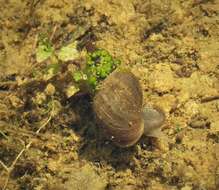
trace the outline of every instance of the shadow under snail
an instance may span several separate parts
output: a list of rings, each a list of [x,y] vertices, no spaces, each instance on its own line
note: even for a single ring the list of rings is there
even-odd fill
[[[143,106],[143,93],[138,79],[132,72],[128,71],[113,71],[103,82],[99,90],[94,98],[93,107],[97,120],[98,124],[104,129],[104,132],[108,138],[112,140],[115,144],[121,147],[128,147],[133,145],[139,140],[142,135],[160,137],[160,127],[163,123],[165,119],[164,113],[161,109],[148,106]]]

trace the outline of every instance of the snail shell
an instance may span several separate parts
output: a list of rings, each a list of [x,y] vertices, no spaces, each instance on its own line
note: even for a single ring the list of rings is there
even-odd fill
[[[145,131],[150,132],[153,127],[155,123],[157,128],[160,124],[159,122],[154,122],[153,115],[154,109],[148,108],[143,110],[143,95],[141,87],[139,81],[136,76],[132,73],[128,71],[115,71],[109,75],[102,84],[99,90],[94,98],[93,107],[97,120],[99,124],[103,129],[108,138],[112,140],[115,144],[121,147],[128,147],[135,144],[140,138]],[[154,117],[157,121],[157,112]],[[145,126],[150,127],[146,130],[144,130]]]

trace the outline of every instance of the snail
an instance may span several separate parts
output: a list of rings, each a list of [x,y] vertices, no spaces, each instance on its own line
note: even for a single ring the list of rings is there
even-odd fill
[[[159,136],[161,131],[160,127],[163,123],[165,119],[164,112],[159,108],[155,108],[148,106],[143,106],[143,93],[138,79],[132,72],[128,71],[114,71],[104,80],[94,98],[93,103],[93,109],[97,119],[97,123],[105,130],[103,130],[107,137],[113,141],[117,146],[124,147],[128,147],[133,145],[140,139],[143,134],[147,136]]]

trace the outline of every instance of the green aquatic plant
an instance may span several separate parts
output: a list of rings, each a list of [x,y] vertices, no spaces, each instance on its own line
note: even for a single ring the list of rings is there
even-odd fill
[[[64,62],[71,60],[73,60],[79,57],[80,54],[79,53],[77,49],[77,41],[74,41],[74,42],[62,47],[61,48],[57,53],[57,55],[58,59]]]
[[[38,45],[36,51],[36,61],[39,63],[44,61],[53,55],[54,51],[54,48],[48,37],[42,36],[40,36],[38,43]]]
[[[99,49],[93,52],[88,54],[87,64],[88,66],[88,70],[93,74],[95,74],[98,79],[103,79],[107,77],[120,63],[121,62],[117,59],[114,59],[109,53],[109,52],[103,49]]]
[[[106,78],[107,76],[121,64],[120,60],[116,59],[111,56],[109,52],[104,49],[98,49],[95,51],[87,54],[86,65],[85,69],[77,71],[73,73],[73,77],[74,81],[80,83],[80,82],[87,83],[87,85],[91,88],[89,89],[95,90],[97,87],[99,82]]]
[[[60,70],[60,64],[58,63],[52,63],[48,65],[47,66],[44,70],[43,75],[43,79],[48,80],[50,79],[57,74],[58,74],[58,73]]]
[[[67,45],[61,47],[59,50],[55,51],[54,45],[52,44],[50,39],[46,36],[45,35],[41,35],[39,38],[38,43],[36,50],[36,61],[39,63],[44,61],[51,57],[57,57],[58,60],[65,62],[71,60],[77,59],[78,58],[80,54],[77,49],[77,41],[75,41]]]
[[[46,35],[41,35],[38,41],[38,45],[36,49],[36,62],[40,63],[48,59],[50,60],[47,62],[46,71],[42,72],[43,79],[47,80],[52,78],[54,75],[59,74],[60,69],[60,65],[66,62],[71,61],[83,59],[85,58],[85,64],[83,68],[78,68],[71,72],[73,77],[73,81],[76,89],[80,89],[82,91],[94,92],[98,86],[99,82],[105,79],[112,71],[116,69],[121,62],[117,59],[112,57],[108,51],[104,49],[97,49],[92,52],[87,52],[85,51],[81,52],[77,50],[77,46],[78,42],[76,41],[71,42],[70,44],[64,45],[59,49],[55,50],[54,46]]]

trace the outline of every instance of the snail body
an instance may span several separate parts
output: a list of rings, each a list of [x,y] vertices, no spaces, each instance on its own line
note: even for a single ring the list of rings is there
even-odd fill
[[[156,131],[160,127],[163,122],[164,118],[164,114],[159,110],[154,109],[150,107],[143,107],[143,95],[139,80],[134,74],[128,71],[115,71],[106,78],[94,98],[93,106],[96,117],[99,124],[104,130],[104,132],[108,138],[112,140],[115,144],[121,147],[128,147],[134,145],[140,138],[143,134],[150,135],[150,133]]]

